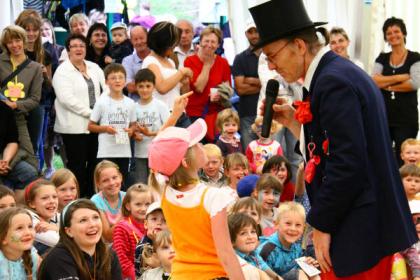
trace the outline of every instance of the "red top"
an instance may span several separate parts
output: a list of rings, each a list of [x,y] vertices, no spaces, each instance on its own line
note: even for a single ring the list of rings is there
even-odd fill
[[[226,81],[231,85],[231,74],[230,67],[227,60],[217,55],[214,63],[209,73],[209,78],[207,83],[202,93],[196,92],[194,85],[198,77],[202,70],[203,66],[202,62],[197,55],[193,55],[187,57],[184,63],[184,67],[192,68],[191,69],[193,72],[193,77],[190,82],[190,88],[194,91],[193,95],[189,97],[188,104],[186,110],[188,116],[192,116],[199,117],[203,115],[203,112],[207,103],[209,103],[210,88],[213,88]],[[223,109],[221,106],[216,103],[210,103],[208,110],[208,114],[209,113],[217,112]]]
[[[281,194],[280,198],[280,202],[290,201],[294,201],[295,187],[293,183],[289,181],[289,182],[285,184],[283,188],[283,192]]]
[[[115,227],[113,233],[113,248],[117,254],[121,267],[123,278],[125,279],[136,280],[135,273],[134,261],[135,255],[135,249],[138,242],[142,239],[145,234],[144,224],[136,221],[135,219],[123,218]]]

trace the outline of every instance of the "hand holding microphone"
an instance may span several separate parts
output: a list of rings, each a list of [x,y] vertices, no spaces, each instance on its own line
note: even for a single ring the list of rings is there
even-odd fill
[[[263,107],[262,105],[263,115],[263,124],[261,136],[266,138],[270,134],[271,124],[273,118],[278,122],[288,128],[297,139],[299,139],[301,124],[296,120],[294,116],[295,110],[289,102],[289,100],[283,97],[278,97],[279,84],[276,80],[272,79],[268,81],[266,89],[266,97]]]

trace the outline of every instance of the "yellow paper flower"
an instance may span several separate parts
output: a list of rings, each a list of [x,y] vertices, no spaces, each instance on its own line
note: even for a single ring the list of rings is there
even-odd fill
[[[23,91],[24,85],[24,84],[20,82],[16,83],[9,81],[7,84],[7,88],[4,93],[6,97],[10,98],[11,101],[17,101],[17,100],[25,97],[25,92]]]

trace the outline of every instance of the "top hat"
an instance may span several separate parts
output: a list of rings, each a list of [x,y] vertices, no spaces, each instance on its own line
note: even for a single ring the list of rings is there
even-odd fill
[[[258,30],[260,38],[254,49],[260,48],[279,39],[287,37],[305,29],[325,24],[328,22],[312,22],[307,13],[302,0],[271,0],[250,8],[249,10],[253,18]]]

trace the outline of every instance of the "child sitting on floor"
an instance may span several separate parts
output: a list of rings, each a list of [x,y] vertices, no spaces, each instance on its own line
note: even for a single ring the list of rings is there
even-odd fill
[[[170,275],[172,266],[172,262],[175,256],[175,252],[172,244],[172,240],[170,232],[165,230],[158,233],[153,244],[153,253],[156,258],[160,262],[160,266],[152,269],[146,270],[140,279],[143,280],[170,279]]]
[[[294,202],[284,202],[279,207],[276,222],[277,231],[268,237],[261,239],[261,243],[257,250],[259,254],[268,265],[272,269],[285,280],[321,279],[317,276],[310,278],[300,269],[295,259],[305,256],[301,246],[297,241],[302,237],[305,227],[305,221],[306,217],[304,208],[301,204]],[[306,263],[312,265],[317,266],[318,264],[316,260],[310,256],[306,256]]]

